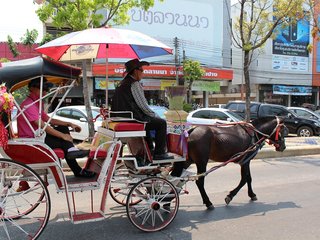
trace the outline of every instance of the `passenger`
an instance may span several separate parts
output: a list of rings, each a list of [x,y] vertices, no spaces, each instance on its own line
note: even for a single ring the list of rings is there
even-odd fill
[[[150,108],[145,97],[142,86],[140,82],[142,78],[143,70],[143,66],[147,66],[150,64],[145,61],[140,61],[136,58],[125,63],[126,75],[119,85],[115,90],[114,97],[113,96],[111,111],[131,111],[134,118],[140,121],[146,122],[146,127],[145,127],[147,138],[146,136],[146,140],[150,149],[153,154],[153,159],[158,160],[173,159],[174,157],[170,155],[166,152],[166,136],[167,124],[165,120],[157,116]],[[155,146],[153,146],[152,140],[150,136],[150,131],[155,130]]]
[[[75,147],[71,136],[69,130],[69,126],[77,132],[81,131],[81,127],[77,125],[70,122],[67,122],[56,119],[51,119],[50,124],[56,127],[47,126],[45,130],[46,134],[45,139],[46,144],[53,149],[56,148],[61,148],[64,152],[66,161],[76,177],[80,177],[89,178],[93,177],[96,173],[81,168],[77,162],[75,158],[80,158],[88,156],[89,151],[85,150],[80,150]],[[25,100],[21,103],[21,110],[26,106],[30,105],[23,113],[31,124],[35,131],[37,130],[39,125],[39,120],[41,128],[43,128],[45,124],[49,119],[49,116],[44,112],[44,108],[42,103],[42,109],[41,120],[39,117],[39,102],[33,103],[40,98],[40,78],[37,78],[30,81],[28,85],[29,90],[29,94]],[[22,114],[17,117],[18,136],[22,138],[34,138],[34,134]],[[45,95],[53,85],[45,79],[43,81],[43,95]]]

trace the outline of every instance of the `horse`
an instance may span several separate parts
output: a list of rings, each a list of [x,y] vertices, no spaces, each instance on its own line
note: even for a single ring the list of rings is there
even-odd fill
[[[256,155],[266,141],[274,145],[276,151],[284,151],[286,147],[284,138],[286,129],[282,118],[273,116],[256,119],[250,123],[244,122],[233,124],[225,124],[210,126],[198,126],[189,130],[189,135],[187,143],[188,148],[187,161],[180,163],[175,163],[171,175],[174,176],[180,176],[183,170],[188,168],[194,162],[197,168],[197,173],[200,177],[196,180],[196,184],[200,192],[203,202],[208,209],[215,209],[207,194],[204,187],[204,177],[210,172],[221,166],[223,166],[230,162],[238,163],[241,167],[241,180],[237,187],[228,194],[225,199],[226,204],[228,205],[241,188],[247,183],[248,189],[248,195],[252,201],[256,201],[258,196],[253,192],[251,183],[252,181],[250,171],[250,162]],[[207,164],[209,159],[222,164],[215,167],[207,172]]]

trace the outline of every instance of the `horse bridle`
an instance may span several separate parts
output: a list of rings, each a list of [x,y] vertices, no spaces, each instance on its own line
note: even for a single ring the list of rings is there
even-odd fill
[[[264,137],[267,141],[269,145],[273,145],[277,148],[280,147],[279,138],[280,133],[281,129],[284,125],[283,123],[280,123],[280,119],[276,116],[277,124],[275,128],[273,130],[269,135],[264,133],[263,133],[255,128],[254,127],[254,131],[255,131]],[[275,136],[274,140],[270,139],[270,138],[274,133],[275,135]]]

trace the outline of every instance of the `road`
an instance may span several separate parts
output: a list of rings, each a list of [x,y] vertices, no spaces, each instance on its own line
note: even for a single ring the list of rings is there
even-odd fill
[[[135,228],[126,217],[125,208],[117,206],[111,199],[107,205],[110,209],[110,213],[105,221],[74,225],[69,222],[64,194],[57,194],[51,185],[50,190],[52,201],[52,210],[50,222],[39,239],[54,240],[74,239],[81,240],[94,239],[139,240],[143,239],[162,240],[186,240],[193,239],[210,240],[214,239],[225,240],[249,240],[253,239],[266,240],[299,240],[303,239],[310,240],[320,240],[320,231],[319,227],[320,217],[320,155],[310,155],[297,157],[256,160],[252,162],[251,169],[254,190],[258,198],[257,202],[250,202],[246,192],[247,188],[243,188],[228,206],[224,204],[224,199],[229,190],[233,189],[239,181],[239,165],[231,164],[212,173],[206,179],[206,187],[208,194],[215,206],[215,210],[209,212],[202,203],[200,196],[194,182],[188,183],[189,195],[180,196],[180,208],[175,220],[164,231],[153,233],[144,233]],[[89,200],[82,197],[82,204]]]

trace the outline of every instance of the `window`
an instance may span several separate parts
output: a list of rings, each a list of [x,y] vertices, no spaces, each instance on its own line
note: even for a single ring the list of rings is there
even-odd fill
[[[61,117],[70,118],[71,118],[71,110],[65,109],[57,111],[56,115]]]
[[[84,116],[81,112],[74,110],[73,109],[71,116],[69,117],[73,119],[80,120],[81,118],[85,118],[86,120],[85,114]]]
[[[264,116],[286,116],[284,117],[288,116],[288,112],[289,113],[286,109],[280,107],[274,106],[261,106],[261,115]]]
[[[213,119],[217,119],[227,121],[228,116],[224,113],[223,112],[213,111],[211,113],[211,118]]]
[[[211,115],[209,110],[201,110],[197,112],[192,115],[193,118],[198,118],[211,119]]]

